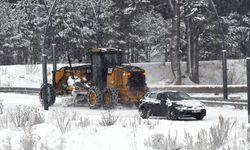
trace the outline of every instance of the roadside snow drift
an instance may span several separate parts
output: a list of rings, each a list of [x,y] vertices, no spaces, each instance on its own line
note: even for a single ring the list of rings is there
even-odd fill
[[[42,83],[42,65],[14,65],[12,66],[0,66],[0,87],[35,87],[39,88]],[[170,63],[160,62],[154,62],[150,63],[135,63],[131,65],[138,66],[146,70],[146,78],[148,86],[156,86],[154,85],[162,86],[171,84],[173,80],[173,75],[171,69]],[[200,79],[200,84],[203,85],[222,85],[222,67],[220,61],[201,61],[199,69]],[[245,60],[228,60],[228,84],[246,84],[246,67]],[[185,73],[186,69],[186,63],[182,63],[181,68],[183,76],[182,80],[183,84],[188,85],[193,85],[194,83],[190,81]],[[51,72],[52,70],[52,65],[50,64],[47,69],[48,71],[47,75],[50,83],[52,76]],[[59,68],[68,64],[59,64],[58,67]]]

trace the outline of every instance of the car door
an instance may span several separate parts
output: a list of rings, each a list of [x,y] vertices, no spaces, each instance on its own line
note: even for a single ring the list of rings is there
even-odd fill
[[[160,102],[159,107],[159,111],[161,112],[159,112],[161,115],[165,115],[167,112],[168,107],[167,104],[167,100],[168,100],[164,93],[159,93],[157,96],[157,98]]]
[[[148,106],[150,110],[150,113],[154,116],[159,114],[158,109],[159,111],[158,105],[159,103],[156,98],[157,97],[157,93],[152,93],[147,97],[149,97],[149,101]]]
[[[161,104],[160,103],[161,101],[157,98],[159,93],[154,93],[156,94],[152,95],[154,102],[154,104],[152,106],[154,116],[160,116],[161,114]]]

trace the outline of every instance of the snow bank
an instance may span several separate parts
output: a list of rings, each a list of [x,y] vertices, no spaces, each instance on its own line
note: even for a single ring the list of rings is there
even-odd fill
[[[39,87],[42,83],[42,65],[12,65],[10,66],[0,66],[0,86],[5,87]],[[146,76],[147,83],[150,87],[154,85],[161,86],[170,85],[174,78],[173,74],[171,70],[171,66],[169,62],[154,62],[150,63],[135,63],[131,65],[138,66],[146,70]],[[201,61],[199,69],[200,81],[200,85],[222,85],[222,65],[221,61]],[[246,84],[246,65],[245,60],[228,60],[228,84]],[[194,85],[188,78],[185,72],[186,70],[186,63],[183,62],[181,65],[181,69],[184,77],[186,77],[182,79],[184,85]],[[50,63],[48,66],[48,80],[51,82],[52,73],[51,75],[52,66]],[[61,64],[57,67],[65,66],[65,64]]]
[[[173,79],[174,78],[173,74],[171,70],[171,66],[170,62],[154,62],[152,63],[135,63],[132,65],[136,65],[146,70],[147,76],[147,81],[149,85],[169,85]],[[223,83],[222,76],[222,62],[220,61],[201,61],[200,60],[199,65],[200,85],[220,85]],[[246,64],[245,60],[240,59],[242,60],[229,60],[227,61],[228,77],[228,84],[246,84]],[[187,77],[186,72],[185,74],[186,70],[187,67],[185,62],[182,62],[181,65],[182,76],[187,78],[182,78],[183,83],[181,84],[188,85],[192,85],[195,84],[191,82]]]

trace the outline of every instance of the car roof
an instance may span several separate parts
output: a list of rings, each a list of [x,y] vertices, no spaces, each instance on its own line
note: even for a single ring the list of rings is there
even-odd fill
[[[147,93],[158,93],[156,94],[160,93],[173,92],[180,92],[182,91],[169,90],[163,90],[159,91],[152,91]]]

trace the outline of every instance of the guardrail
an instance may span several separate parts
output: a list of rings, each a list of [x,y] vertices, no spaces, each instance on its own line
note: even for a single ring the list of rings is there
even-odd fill
[[[224,100],[216,99],[207,98],[203,98],[199,97],[201,98],[194,98],[199,100],[200,100],[200,101],[209,106],[226,106],[224,105],[234,106],[235,108],[244,109],[242,108],[247,108],[248,106],[247,100],[226,100],[222,99]]]
[[[237,108],[243,108],[248,106],[247,104],[247,100],[232,100],[234,99],[224,100],[224,99],[219,97],[215,98],[201,97],[194,97],[192,98],[197,99],[203,102],[204,104],[212,106],[218,106],[229,105],[233,106]],[[190,86],[166,86],[168,87],[163,87],[157,88],[153,87],[149,87],[149,90],[175,90],[184,91],[190,93],[200,92],[201,93],[211,93],[216,91],[220,88],[223,88],[219,86],[217,87],[213,86],[209,87],[202,87],[203,90],[199,89],[197,85],[197,87],[193,86],[192,87]],[[31,94],[38,94],[39,90],[39,88],[35,88],[19,87],[0,87],[0,92],[8,93],[12,93]],[[245,88],[240,86],[238,88],[240,89],[237,89],[237,85],[236,87],[234,86],[235,87],[230,89],[234,89],[234,92],[238,91]],[[201,87],[200,85],[199,87]],[[208,90],[209,89],[211,90]],[[212,90],[213,89],[215,90]]]
[[[223,86],[219,85],[180,85],[171,85],[167,86],[149,86],[149,90],[151,91],[160,90],[172,90],[181,91],[189,93],[223,93]],[[39,88],[18,87],[17,87],[0,87],[0,92],[4,92],[21,93],[28,93],[26,94],[33,93],[31,94],[40,92],[39,91]],[[229,93],[247,92],[247,86],[245,85],[229,85],[228,88]]]
[[[159,86],[155,85],[157,86],[151,86],[150,85],[149,90],[155,91],[156,90],[172,90],[181,91],[189,93],[223,93],[223,86],[221,85],[173,85],[163,86]],[[228,92],[231,93],[247,92],[247,86],[245,85],[228,85]]]
[[[34,88],[20,87],[0,87],[0,92],[9,93],[14,93],[29,94],[38,94],[39,92],[39,88]]]

